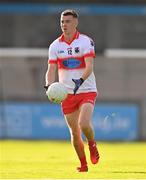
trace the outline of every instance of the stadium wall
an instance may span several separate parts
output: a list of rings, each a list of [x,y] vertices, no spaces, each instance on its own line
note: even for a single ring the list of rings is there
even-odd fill
[[[41,47],[45,48],[55,39],[60,35],[61,31],[59,27],[59,17],[61,11],[67,8],[73,8],[77,10],[80,14],[79,21],[79,31],[88,35],[94,39],[96,46],[96,51],[99,53],[103,53],[105,49],[112,48],[117,48],[146,49],[146,43],[143,37],[146,36],[146,19],[145,6],[117,6],[111,5],[107,6],[101,5],[87,5],[73,4],[72,6],[69,4],[64,5],[42,4],[8,4],[0,4],[0,21],[1,25],[0,32],[0,47]]]

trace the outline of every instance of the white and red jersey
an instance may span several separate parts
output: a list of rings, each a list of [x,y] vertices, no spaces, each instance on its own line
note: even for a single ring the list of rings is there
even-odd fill
[[[75,85],[72,79],[77,79],[81,78],[85,68],[85,62],[84,58],[89,57],[95,57],[94,45],[92,39],[91,40],[88,36],[78,33],[80,32],[76,32],[71,42],[69,43],[64,40],[64,35],[63,35],[58,38],[50,45],[48,55],[48,63],[56,63],[58,66],[58,68],[59,82],[63,83],[68,89],[69,94],[73,94],[73,90]],[[78,93],[91,92],[97,92],[95,77],[93,71],[90,75],[84,82],[80,87],[77,92]]]

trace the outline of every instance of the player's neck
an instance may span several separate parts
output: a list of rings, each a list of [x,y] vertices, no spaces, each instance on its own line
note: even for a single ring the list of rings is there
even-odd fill
[[[70,33],[64,33],[64,37],[65,41],[70,42],[74,37],[76,33],[76,30]]]

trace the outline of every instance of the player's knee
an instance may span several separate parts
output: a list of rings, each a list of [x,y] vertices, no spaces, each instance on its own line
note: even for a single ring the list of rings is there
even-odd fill
[[[81,129],[84,130],[89,129],[90,125],[90,124],[86,122],[86,123],[82,121],[81,120],[79,124]]]
[[[70,130],[71,137],[74,139],[78,139],[79,135],[78,131],[72,130],[71,132]]]

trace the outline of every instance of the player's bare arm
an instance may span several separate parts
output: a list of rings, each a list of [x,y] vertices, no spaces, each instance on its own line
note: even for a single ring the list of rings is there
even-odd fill
[[[85,62],[86,66],[83,74],[81,78],[84,80],[85,80],[89,77],[93,70],[93,57],[87,57],[86,59],[85,57]]]
[[[79,79],[72,79],[75,84],[75,87],[73,91],[74,91],[74,95],[75,95],[79,88],[85,80],[89,77],[93,70],[93,57],[86,57],[85,60],[85,64],[86,64],[82,77]]]
[[[53,83],[54,81],[55,83],[55,79],[57,68],[57,64],[48,64],[48,68],[45,76],[46,86],[47,86]]]

